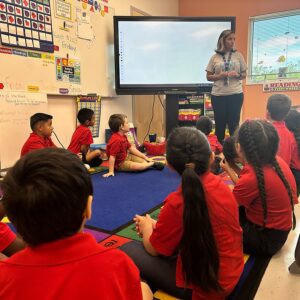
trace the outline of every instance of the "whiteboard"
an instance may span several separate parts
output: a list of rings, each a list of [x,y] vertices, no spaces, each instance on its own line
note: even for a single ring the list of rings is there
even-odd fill
[[[10,168],[20,157],[21,148],[31,133],[29,117],[38,112],[47,112],[47,98],[46,94],[42,94],[18,92],[0,92],[0,108],[1,106],[0,115],[0,155],[1,169]]]
[[[53,39],[56,50],[52,53],[41,52],[33,50],[14,48],[0,44],[0,63],[1,67],[0,78],[0,85],[3,86],[3,91],[35,91],[40,93],[53,94],[66,94],[73,95],[93,93],[102,96],[115,96],[114,85],[114,63],[113,40],[113,21],[114,9],[110,7],[106,6],[106,12],[103,11],[103,5],[98,7],[98,10],[92,9],[91,5],[78,1],[65,1],[65,3],[69,3],[71,8],[70,15],[70,19],[57,16],[56,4],[63,0],[50,0],[52,21]],[[65,76],[59,80],[57,76],[57,59],[66,59],[70,63],[74,62],[80,75],[80,79],[76,82],[72,82]],[[22,56],[16,49],[23,53],[35,52],[41,57]]]

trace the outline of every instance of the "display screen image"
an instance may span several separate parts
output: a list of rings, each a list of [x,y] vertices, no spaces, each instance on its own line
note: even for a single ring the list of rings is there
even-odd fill
[[[182,91],[210,91],[212,83],[207,81],[205,70],[210,58],[215,52],[218,38],[221,32],[226,29],[234,30],[235,22],[235,17],[194,18],[178,17],[114,17],[115,51],[116,90],[118,94],[147,94],[164,93]]]

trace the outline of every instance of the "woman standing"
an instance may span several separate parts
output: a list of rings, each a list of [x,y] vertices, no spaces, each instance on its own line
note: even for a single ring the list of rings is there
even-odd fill
[[[214,111],[216,134],[220,142],[223,143],[226,126],[227,124],[231,136],[239,125],[240,117],[240,113],[243,101],[242,79],[246,78],[246,64],[242,54],[235,50],[235,33],[230,30],[224,30],[221,34],[218,40],[216,52],[211,58],[206,69],[208,81],[213,81],[212,94],[211,98]]]

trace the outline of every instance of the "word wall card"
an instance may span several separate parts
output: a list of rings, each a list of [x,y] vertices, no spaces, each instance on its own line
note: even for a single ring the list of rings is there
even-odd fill
[[[14,47],[32,49],[45,52],[54,52],[53,34],[51,13],[50,0],[0,0],[0,28],[1,44]]]

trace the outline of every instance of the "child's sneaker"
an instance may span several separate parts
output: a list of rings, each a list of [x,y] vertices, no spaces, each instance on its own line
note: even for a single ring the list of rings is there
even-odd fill
[[[163,170],[164,168],[164,164],[159,162],[154,162],[153,166],[152,167],[157,170]]]

